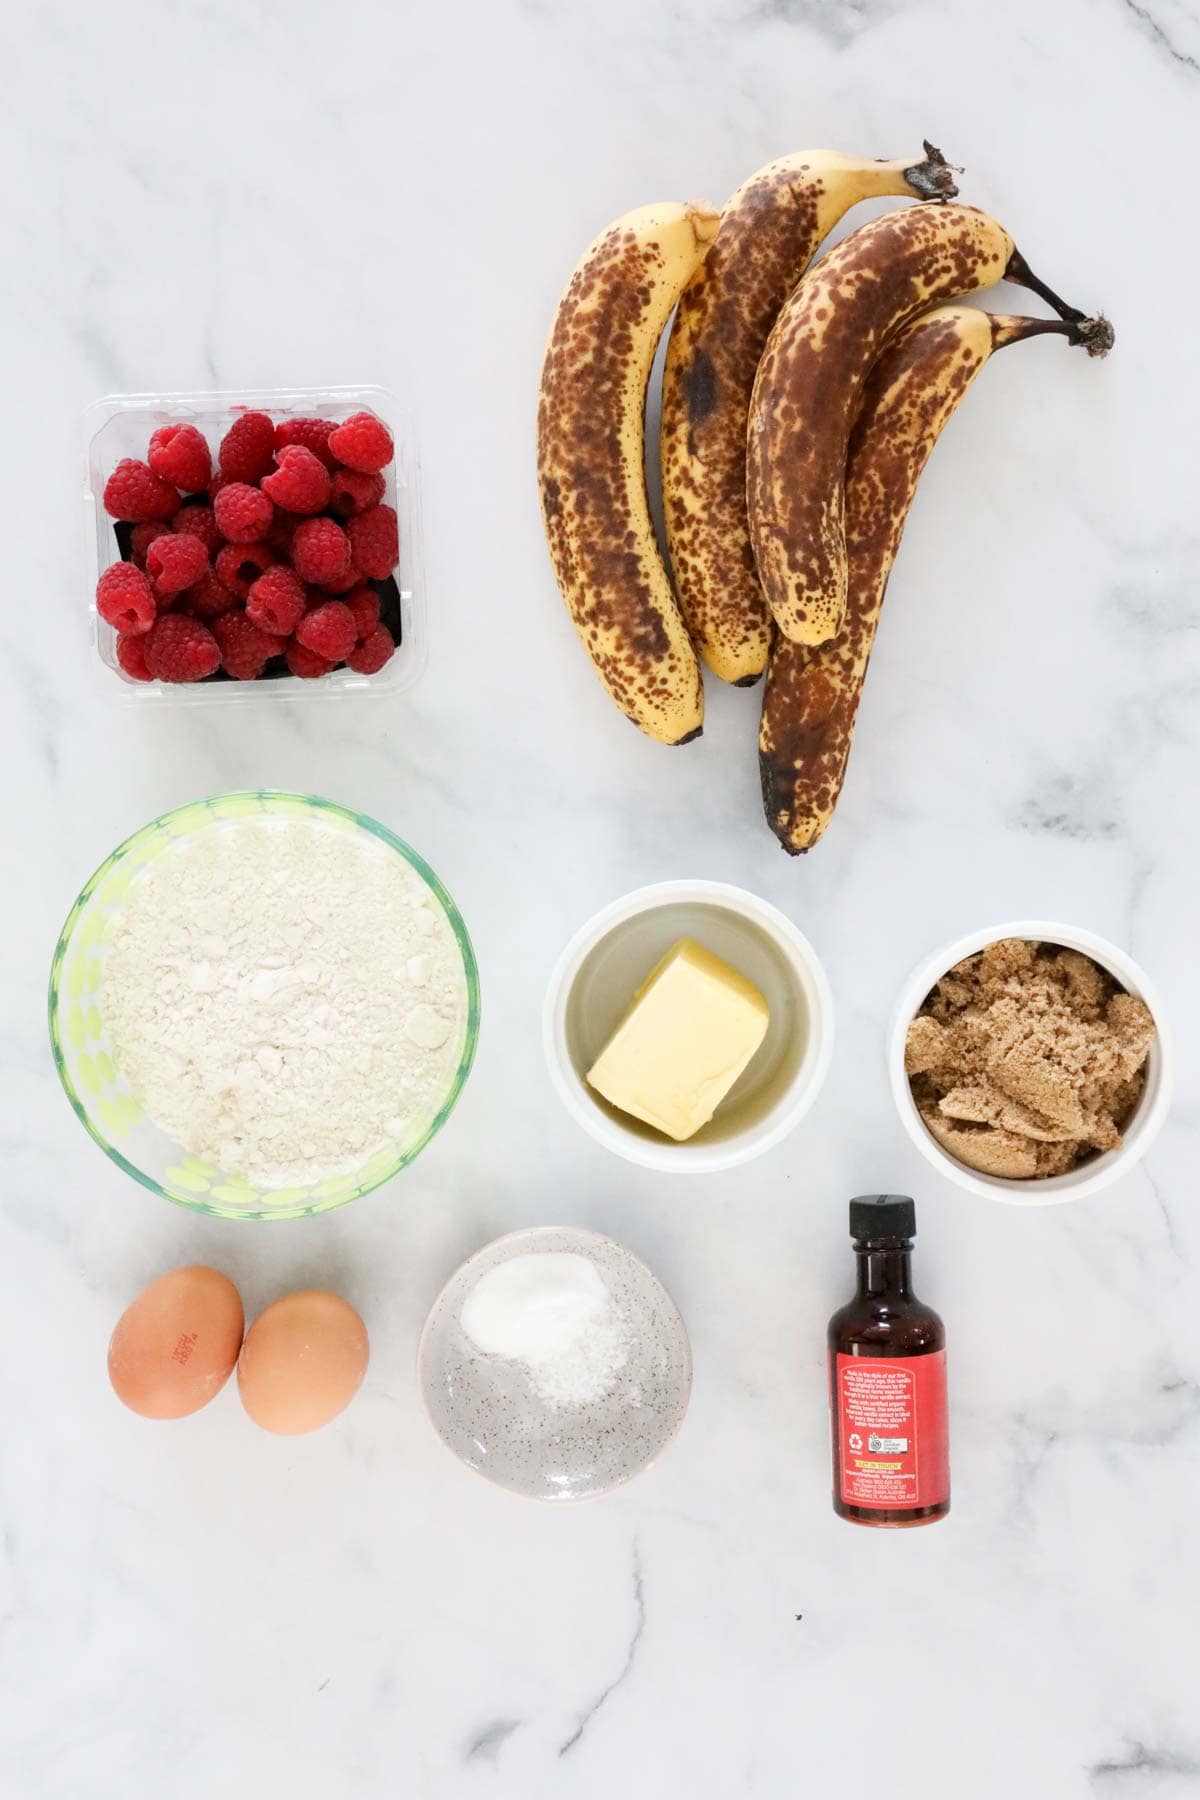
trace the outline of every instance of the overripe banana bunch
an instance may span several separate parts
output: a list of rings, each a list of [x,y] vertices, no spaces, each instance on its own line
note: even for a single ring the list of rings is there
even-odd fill
[[[537,423],[538,472],[544,525],[559,586],[594,667],[620,709],[647,734],[667,744],[686,743],[702,731],[703,695],[699,664],[657,546],[646,495],[644,418],[647,386],[657,346],[681,292],[716,236],[718,216],[707,204],[661,203],[636,209],[611,224],[585,252],[558,306],[543,363]]]
[[[770,654],[759,736],[760,775],[767,819],[785,849],[793,855],[810,849],[829,824],[841,790],[857,711],[887,583],[921,473],[943,428],[990,356],[1003,347],[1046,334],[1058,334],[1098,355],[1105,344],[1104,324],[993,315],[968,305],[949,305],[921,315],[894,336],[868,374],[850,443],[845,478],[845,534],[847,549],[847,599],[844,625],[837,638],[817,647],[796,644],[778,634]]]
[[[922,158],[868,161],[828,150],[809,150],[774,161],[752,175],[725,204],[715,242],[683,290],[668,344],[662,392],[661,464],[664,510],[670,560],[683,614],[702,660],[719,678],[749,686],[764,672],[771,638],[771,620],[751,552],[746,506],[746,435],[751,395],[762,352],[778,314],[824,238],[852,206],[867,198],[892,195],[929,200],[952,198],[957,192],[948,163],[928,141]]]
[[[921,470],[942,428],[986,360],[1000,347],[1052,331],[1100,356],[1112,346],[1112,327],[1065,304],[1033,273],[995,218],[944,198],[956,192],[945,160],[926,143],[924,161],[872,163],[826,151],[803,152],[759,169],[717,215],[705,204],[661,203],[618,218],[585,252],[557,309],[543,365],[538,416],[538,469],[544,525],[560,589],[599,677],[624,713],[653,739],[679,745],[699,735],[704,714],[700,659],[725,680],[748,686],[768,666],[760,730],[760,769],[768,822],[793,854],[818,842],[836,806],[883,593]],[[656,347],[678,302],[664,373],[661,453],[665,514],[678,600],[656,541],[644,484],[645,396]],[[999,317],[950,302],[1004,278],[1030,288],[1055,310],[1057,321]],[[860,228],[804,273],[821,238],[856,200],[887,193],[940,202],[894,210]]]

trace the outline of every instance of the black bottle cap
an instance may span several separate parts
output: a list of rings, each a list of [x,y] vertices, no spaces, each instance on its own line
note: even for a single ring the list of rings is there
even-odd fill
[[[882,1194],[852,1198],[849,1205],[850,1236],[857,1241],[875,1241],[889,1239],[912,1239],[916,1232],[915,1203],[909,1196]]]

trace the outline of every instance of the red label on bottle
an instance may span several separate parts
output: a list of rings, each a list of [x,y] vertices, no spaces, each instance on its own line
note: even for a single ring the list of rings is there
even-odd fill
[[[949,1498],[949,1473],[945,1350],[911,1358],[854,1357],[838,1353],[835,1364],[839,1492],[842,1502],[858,1507],[891,1510],[937,1505]]]

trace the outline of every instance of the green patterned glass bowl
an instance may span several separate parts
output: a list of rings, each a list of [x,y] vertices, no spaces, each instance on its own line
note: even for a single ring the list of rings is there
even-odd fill
[[[436,874],[413,849],[373,819],[317,797],[270,791],[225,794],[174,810],[153,821],[115,849],[82,889],[59,935],[50,975],[49,1022],[52,1052],[67,1098],[91,1137],[120,1168],[151,1191],[186,1208],[220,1217],[257,1220],[303,1217],[337,1208],[381,1186],[414,1160],[450,1117],[475,1059],[481,1006],[477,964],[463,918]],[[190,1154],[147,1118],[114,1064],[102,1014],[103,967],[109,930],[121,900],[142,869],[181,840],[264,815],[286,819],[314,819],[331,829],[367,834],[391,848],[423,882],[448,921],[460,951],[467,1006],[457,1060],[444,1097],[433,1116],[417,1122],[403,1141],[377,1151],[356,1171],[308,1187],[263,1192]]]

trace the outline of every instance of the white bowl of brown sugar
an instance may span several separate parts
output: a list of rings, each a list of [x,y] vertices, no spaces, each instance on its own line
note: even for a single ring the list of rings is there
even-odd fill
[[[942,947],[913,972],[899,998],[888,1043],[889,1078],[900,1118],[918,1150],[947,1178],[975,1194],[1016,1204],[1054,1204],[1084,1198],[1125,1174],[1143,1157],[1168,1113],[1173,1063],[1161,1003],[1144,971],[1119,948],[1085,929],[1042,921],[1020,921],[978,931]]]

